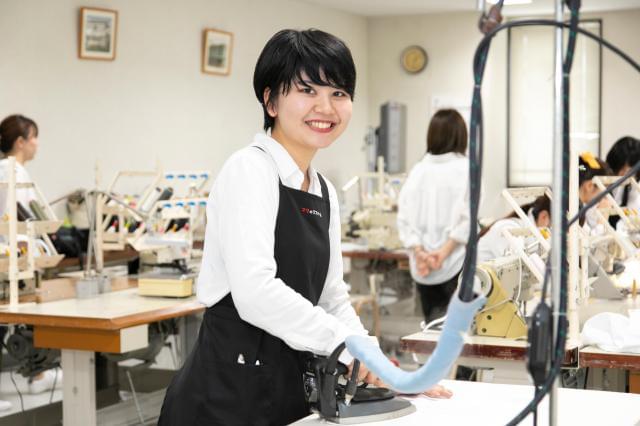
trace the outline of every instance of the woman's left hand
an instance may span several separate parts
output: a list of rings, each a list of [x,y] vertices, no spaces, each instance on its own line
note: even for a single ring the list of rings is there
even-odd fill
[[[448,389],[441,385],[435,385],[435,386],[428,390],[422,393],[424,395],[432,398],[443,399],[449,399],[453,395],[452,391],[448,390]]]
[[[439,270],[442,266],[443,261],[449,255],[441,249],[433,252],[429,253],[427,262],[428,266],[431,270]]]
[[[448,399],[452,397],[453,393],[441,385],[435,385],[435,386],[421,393],[421,394],[431,398],[442,399]],[[371,383],[377,387],[382,387],[392,389],[391,387],[386,385],[380,378],[376,378],[376,381],[373,383]]]

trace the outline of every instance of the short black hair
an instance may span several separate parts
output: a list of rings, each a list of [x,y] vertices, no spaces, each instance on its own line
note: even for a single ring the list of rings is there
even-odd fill
[[[260,55],[256,64],[253,81],[255,95],[263,108],[264,116],[264,131],[274,127],[275,119],[268,114],[268,107],[276,102],[279,94],[287,94],[294,82],[301,82],[303,72],[314,84],[333,87],[346,91],[353,101],[355,92],[356,76],[355,65],[350,50],[342,40],[330,34],[317,29],[299,30],[286,29],[278,32],[267,42]],[[264,92],[269,87],[270,93],[267,102],[264,101]]]
[[[606,159],[607,162],[615,174],[618,174],[625,165],[632,167],[640,160],[640,140],[630,136],[624,136],[616,141],[608,153]],[[639,177],[640,173],[635,177]]]
[[[454,109],[442,109],[437,111],[430,121],[427,136],[427,152],[434,155],[439,155],[451,152],[465,154],[467,147],[467,138],[468,136],[465,121],[458,111]]]
[[[15,114],[7,117],[0,123],[0,151],[6,155],[12,151],[17,139],[21,137],[26,140],[30,137],[32,132],[34,136],[38,136],[38,127],[34,120],[19,114]]]

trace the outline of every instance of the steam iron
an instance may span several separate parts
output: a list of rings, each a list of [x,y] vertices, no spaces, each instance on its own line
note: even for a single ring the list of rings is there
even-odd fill
[[[356,424],[388,420],[404,416],[416,411],[416,407],[407,400],[397,397],[395,392],[388,389],[362,386],[357,387],[357,373],[359,362],[355,361],[352,377],[346,383],[339,383],[339,378],[347,373],[347,367],[337,361],[339,355],[345,347],[344,342],[328,357],[312,357],[307,362],[305,376],[305,389],[307,400],[313,411],[317,413],[327,421],[339,424]]]

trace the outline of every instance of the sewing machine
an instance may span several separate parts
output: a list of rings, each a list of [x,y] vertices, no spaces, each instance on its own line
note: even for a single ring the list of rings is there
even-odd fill
[[[204,171],[181,171],[171,172],[149,171],[119,171],[105,191],[121,199],[125,203],[117,203],[110,195],[100,194],[96,206],[96,219],[101,226],[96,226],[97,251],[123,250],[126,245],[139,240],[143,234],[151,229],[156,233],[164,231],[171,232],[175,226],[181,229],[185,226],[185,219],[189,220],[190,237],[194,236],[194,231],[203,234],[204,222],[204,212],[194,208],[206,203],[205,192],[211,173]],[[118,187],[126,186],[122,180],[140,179],[149,180],[140,194],[136,193],[130,194],[116,191]],[[155,223],[143,220],[143,215],[150,217]],[[157,216],[158,209],[168,209],[161,215]],[[171,219],[180,221],[178,223],[170,223]],[[168,200],[175,201],[167,206]],[[192,210],[199,214],[193,215]],[[133,208],[128,210],[127,205]],[[130,181],[128,187],[133,185]]]
[[[144,234],[126,239],[133,248],[140,253],[141,264],[150,266],[159,265],[176,264],[181,269],[185,269],[189,260],[197,254],[193,248],[194,238],[194,230],[203,218],[207,200],[203,197],[187,198],[162,201],[157,202],[152,209],[152,213],[147,219],[147,226]]]
[[[618,215],[624,224],[624,229],[628,235],[636,235],[637,238],[640,233],[640,216],[638,211],[626,207],[620,206],[613,196],[609,194],[606,198],[610,206],[608,213]],[[619,176],[595,176],[593,179],[594,184],[602,191],[606,190],[606,187],[612,184],[620,178]],[[631,177],[626,181],[626,185],[630,185],[632,190],[636,191],[640,191],[640,186],[635,178]]]
[[[354,185],[358,184],[358,208],[351,215],[344,234],[348,237],[365,239],[369,249],[376,250],[382,249],[391,250],[397,249],[402,247],[397,230],[397,199],[401,185],[404,181],[404,175],[392,175],[384,172],[384,158],[380,155],[377,162],[377,172],[367,173],[356,176],[349,180],[342,188],[343,193],[348,192]]]
[[[488,298],[485,307],[476,314],[475,323],[475,334],[482,336],[488,336],[512,338],[522,337],[526,335],[527,327],[520,305],[524,301],[530,300],[533,296],[533,288],[539,282],[535,274],[516,255],[492,260],[479,265],[476,270],[476,275],[478,290]]]
[[[7,182],[0,182],[0,186],[6,189],[7,212],[0,220],[0,235],[4,237],[0,243],[0,277],[9,282],[9,298],[11,307],[17,305],[20,291],[19,280],[28,283],[25,288],[34,292],[38,282],[37,271],[56,266],[65,256],[59,254],[48,234],[55,234],[63,223],[58,219],[35,182],[16,182],[15,165],[15,157],[8,157],[10,171]],[[16,189],[29,190],[36,198],[29,201],[29,206],[24,206],[17,200]],[[2,293],[6,296],[5,288]]]
[[[157,264],[170,263],[176,260],[189,258],[192,253],[192,246],[194,239],[201,237],[204,231],[204,207],[206,203],[205,191],[210,178],[210,173],[205,171],[173,171],[169,172],[151,171],[119,171],[104,193],[99,195],[96,207],[96,220],[102,225],[95,228],[98,250],[123,250],[126,244],[132,245],[141,255],[145,263]],[[134,186],[134,182],[122,183],[135,179],[146,181],[141,192],[128,193],[127,190]]]
[[[533,291],[544,282],[544,260],[548,255],[550,247],[547,230],[538,228],[532,218],[523,211],[521,206],[543,195],[552,196],[546,187],[532,187],[528,188],[507,188],[501,194],[524,223],[525,228],[503,229],[503,237],[509,242],[509,253],[505,256],[482,263],[476,268],[477,289],[487,297],[487,304],[475,317],[475,331],[477,335],[512,338],[524,337],[528,329],[520,305],[534,296]]]
[[[592,230],[590,234],[580,227],[580,247],[581,265],[589,265],[581,268],[580,287],[580,298],[596,297],[602,299],[620,299],[624,297],[624,293],[616,284],[615,276],[624,271],[623,262],[638,258],[637,240],[640,235],[640,221],[635,211],[621,207],[612,195],[606,195],[607,205],[595,207],[595,214],[598,219],[598,229]],[[619,176],[597,176],[593,178],[594,184],[601,190],[605,190],[607,186],[616,181]],[[615,229],[610,223],[608,219],[611,214],[619,215],[623,225],[620,229]],[[638,182],[631,177],[628,182],[634,189],[638,189]]]

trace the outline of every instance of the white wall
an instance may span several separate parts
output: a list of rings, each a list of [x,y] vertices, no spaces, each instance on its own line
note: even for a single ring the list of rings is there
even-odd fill
[[[618,138],[627,134],[640,138],[640,74],[616,56],[605,49],[603,56],[602,109],[602,154],[604,158],[608,151]],[[637,62],[640,62],[640,9],[611,13],[603,13],[595,16],[603,18],[603,36],[609,41],[622,50]]]
[[[480,37],[477,27],[478,13],[447,13],[412,16],[372,18],[369,22],[369,114],[371,122],[378,123],[379,105],[391,99],[408,105],[408,138],[407,161],[410,166],[418,161],[425,151],[428,121],[433,113],[431,103],[434,97],[447,96],[470,104],[473,85],[472,76],[472,57]],[[506,186],[506,34],[496,36],[492,45],[483,86],[483,97],[485,128],[485,161],[483,181],[483,202],[480,215],[497,217],[507,209],[498,193]],[[603,59],[602,144],[603,157],[618,137],[628,133],[640,137],[640,121],[637,117],[640,103],[640,76],[627,65],[606,52]],[[616,12],[593,14],[587,16],[603,18],[604,36],[636,60],[640,62],[640,25],[640,9]],[[403,49],[412,44],[422,45],[429,55],[429,64],[424,72],[410,76],[401,69],[399,58]]]
[[[154,169],[157,158],[165,169],[208,169],[216,173],[230,153],[248,144],[262,125],[262,112],[254,96],[252,85],[253,69],[260,51],[271,35],[283,28],[318,28],[342,37],[351,48],[359,74],[354,112],[350,127],[336,145],[319,156],[316,166],[339,185],[364,163],[352,161],[359,154],[366,127],[368,103],[366,19],[361,17],[296,1],[278,0],[63,0],[0,0],[0,117],[19,112],[35,119],[40,128],[40,150],[36,159],[27,166],[50,200],[69,190],[93,185],[95,161],[99,159],[103,180],[108,182],[118,169]],[[115,9],[119,12],[116,61],[111,62],[77,59],[78,15],[81,6]],[[202,74],[200,70],[202,30],[208,27],[234,32],[234,44],[231,76],[224,77]]]
[[[379,123],[379,105],[390,99],[408,104],[408,165],[415,163],[423,153],[433,97],[448,97],[455,102],[470,102],[472,88],[471,59],[480,35],[476,28],[478,13],[452,13],[402,17],[365,18],[293,0],[100,0],[0,0],[0,118],[19,111],[35,119],[41,127],[41,150],[29,169],[50,199],[71,189],[92,186],[95,161],[100,158],[103,180],[109,180],[117,169],[153,169],[157,158],[166,169],[193,168],[208,169],[216,173],[227,156],[250,141],[253,134],[261,128],[262,115],[252,90],[252,72],[258,55],[266,40],[278,29],[317,27],[342,37],[352,49],[359,75],[353,119],[347,132],[333,147],[319,155],[315,165],[338,185],[364,168],[364,154],[361,149],[366,126]],[[483,86],[486,132],[483,216],[496,216],[506,209],[498,193],[506,184],[506,35],[501,35],[494,41]],[[640,78],[625,63],[605,52],[603,68],[603,155],[621,134],[640,135],[640,122],[637,118]],[[81,6],[103,7],[119,10],[117,58],[113,63],[77,59],[77,31],[78,11]],[[231,75],[223,78],[200,73],[201,30],[210,26],[235,33]],[[603,18],[604,36],[635,58],[640,60],[640,10],[588,15]],[[427,50],[430,62],[425,72],[410,76],[400,68],[399,55],[409,44],[419,44]]]

